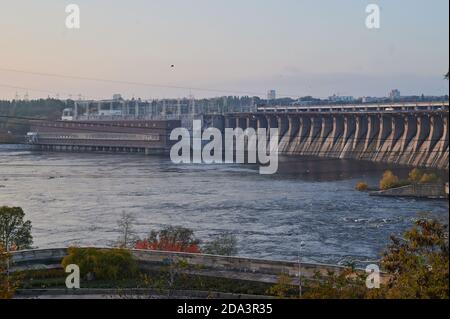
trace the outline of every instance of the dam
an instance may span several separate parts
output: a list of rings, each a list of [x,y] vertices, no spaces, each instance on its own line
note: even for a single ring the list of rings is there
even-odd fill
[[[257,129],[262,128],[279,128],[279,153],[286,155],[299,155],[341,159],[350,159],[427,168],[449,169],[449,136],[448,125],[449,113],[448,104],[439,106],[431,104],[427,107],[406,108],[402,106],[398,109],[394,109],[395,106],[371,108],[345,107],[340,106],[335,108],[326,107],[289,109],[267,108],[255,113],[239,113],[206,117],[204,126],[211,126],[225,128]]]
[[[198,112],[194,104],[187,105],[184,113],[181,104],[176,105],[175,113],[167,114],[168,106],[160,110],[148,104],[116,98],[112,100],[88,102],[83,101],[75,103],[75,108],[65,110],[61,121],[31,121],[31,130],[27,137],[28,143],[41,150],[80,152],[108,152],[157,154],[168,154],[170,147],[175,143],[168,138],[174,128],[182,127],[192,130],[192,119],[202,120],[202,128],[214,127],[223,131],[227,128],[279,129],[279,154],[284,155],[312,156],[326,158],[349,159],[427,168],[449,169],[449,133],[448,129],[449,109],[449,102],[423,102],[409,103],[326,105],[308,106],[294,105],[278,107],[269,105],[257,107],[253,112],[206,113]]]

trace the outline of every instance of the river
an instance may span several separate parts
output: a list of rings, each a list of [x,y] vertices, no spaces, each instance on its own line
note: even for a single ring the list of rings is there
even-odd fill
[[[237,237],[240,256],[281,260],[297,260],[299,253],[299,242],[305,242],[300,254],[303,261],[330,263],[343,263],[350,260],[365,262],[377,259],[392,234],[400,234],[412,226],[415,219],[421,216],[433,216],[448,222],[448,201],[374,197],[355,191],[355,184],[362,179],[375,187],[386,165],[339,160],[285,157],[281,159],[279,173],[271,176],[258,175],[258,167],[246,165],[175,165],[168,158],[138,155],[41,153],[0,144],[0,206],[21,206],[33,224],[34,247],[45,248],[77,245],[112,246],[119,236],[117,222],[123,212],[132,213],[136,220],[135,229],[142,236],[165,225],[178,225],[193,229],[197,237],[205,242],[224,231],[233,232]],[[404,177],[407,169],[398,167],[393,170]]]

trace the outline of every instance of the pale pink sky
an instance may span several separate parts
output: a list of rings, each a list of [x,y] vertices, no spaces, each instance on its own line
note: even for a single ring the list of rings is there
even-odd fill
[[[399,88],[403,94],[448,94],[448,82],[441,80],[448,68],[449,42],[448,0],[421,0],[373,1],[381,5],[381,30],[368,30],[365,26],[365,7],[370,2],[359,0],[135,0],[128,1],[108,0],[80,0],[76,1],[46,0],[35,1],[21,0],[0,0],[0,98],[11,99],[15,94],[24,95],[28,87],[30,97],[81,95],[100,99],[121,92],[124,96],[167,97],[224,95],[226,90],[231,95],[246,92],[263,95],[269,89],[275,89],[281,94],[326,96],[336,94],[361,96],[366,95],[386,95],[391,88]],[[35,75],[6,71],[10,69],[165,85],[211,89],[219,92],[100,82]],[[65,5],[76,2],[81,7],[81,30],[68,30],[65,26]]]

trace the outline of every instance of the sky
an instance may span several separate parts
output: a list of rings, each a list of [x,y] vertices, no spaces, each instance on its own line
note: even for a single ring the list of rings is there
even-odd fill
[[[229,95],[265,95],[269,89],[275,89],[280,96],[307,96],[326,97],[333,94],[360,96],[386,96],[391,89],[399,89],[403,95],[421,94],[432,95],[448,95],[448,82],[442,79],[449,66],[449,0],[443,0],[179,0],[38,0],[0,0],[0,99],[12,99],[16,95],[33,97],[61,97],[108,98],[117,92],[126,97],[161,98],[189,96],[202,97]],[[366,24],[366,6],[373,2],[381,7],[380,29],[367,29]],[[65,24],[67,14],[64,7],[72,3],[80,6],[80,29],[68,29]],[[92,78],[110,80],[114,82],[93,81]],[[48,76],[48,74],[64,75],[66,77]]]

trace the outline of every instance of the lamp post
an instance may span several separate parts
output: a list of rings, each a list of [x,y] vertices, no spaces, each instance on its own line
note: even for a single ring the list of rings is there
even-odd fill
[[[299,297],[302,298],[302,288],[301,271],[301,251],[304,246],[305,245],[303,241],[301,241],[299,246],[298,257],[298,270],[299,288]]]

